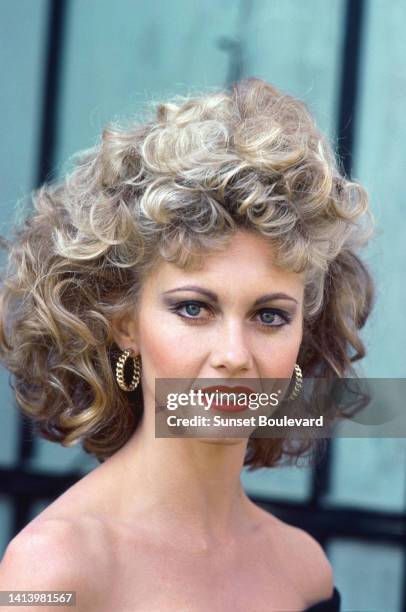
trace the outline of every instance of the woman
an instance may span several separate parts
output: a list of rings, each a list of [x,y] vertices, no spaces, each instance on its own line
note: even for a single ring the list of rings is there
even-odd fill
[[[158,104],[156,114],[140,125],[106,129],[100,145],[82,154],[74,170],[61,185],[44,185],[34,197],[34,209],[9,245],[9,265],[2,285],[0,342],[2,362],[13,374],[17,402],[34,420],[41,435],[66,446],[81,443],[101,464],[57,499],[10,542],[1,564],[0,589],[76,590],[79,611],[257,610],[338,610],[340,596],[334,585],[332,569],[320,545],[305,532],[287,524],[252,504],[240,485],[241,467],[272,467],[309,449],[309,443],[293,448],[288,438],[200,437],[155,437],[154,385],[156,379],[256,379],[293,378],[291,398],[300,393],[301,376],[342,377],[352,372],[351,363],[365,354],[359,334],[372,306],[372,278],[355,252],[371,235],[367,197],[362,187],[340,175],[332,151],[302,103],[257,79],[246,79],[227,90]]]

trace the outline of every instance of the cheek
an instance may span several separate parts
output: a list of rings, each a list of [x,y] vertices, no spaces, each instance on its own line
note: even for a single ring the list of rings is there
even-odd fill
[[[181,330],[171,316],[163,315],[161,311],[147,317],[140,317],[140,324],[139,347],[142,355],[144,368],[146,372],[154,378],[177,378],[187,377],[187,370],[188,364],[191,365],[193,356],[196,352],[192,350],[193,338],[190,333],[188,334]]]
[[[293,369],[296,362],[297,350],[288,350],[285,346],[283,352],[279,352],[277,356],[271,361],[267,369],[267,377],[272,378],[290,378],[292,374]]]
[[[261,375],[265,378],[291,378],[294,367],[297,362],[297,358],[302,338],[302,330],[301,325],[299,325],[283,334],[277,335],[270,340],[267,347],[266,354],[262,351],[262,371],[267,373]]]

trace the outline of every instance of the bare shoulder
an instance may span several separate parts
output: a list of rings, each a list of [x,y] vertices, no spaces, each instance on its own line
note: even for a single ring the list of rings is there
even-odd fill
[[[333,595],[334,580],[332,567],[321,545],[307,532],[301,529],[284,523],[284,542],[292,560],[292,568],[300,589],[308,598],[309,605],[329,598]]]
[[[57,578],[61,577],[61,570],[70,569],[69,559],[73,551],[76,538],[72,526],[68,521],[60,520],[45,520],[33,521],[24,528],[18,535],[14,537],[8,545],[0,566],[0,576],[3,582],[5,578],[13,581],[13,585],[17,580],[31,583],[38,575],[44,580],[51,578],[58,573]],[[14,577],[13,570],[18,568],[18,572]]]
[[[310,605],[331,597],[333,593],[334,583],[334,577],[332,567],[321,545],[309,533],[304,530],[289,524],[266,512],[268,527],[273,546],[278,552],[278,556],[282,561],[292,583],[296,585],[297,589]]]
[[[93,610],[94,596],[102,570],[101,557],[97,550],[103,540],[100,529],[95,521],[75,521],[64,518],[43,518],[39,517],[28,524],[8,545],[0,565],[0,590],[59,590],[76,591],[77,610]],[[42,606],[39,610],[43,611],[47,609]]]

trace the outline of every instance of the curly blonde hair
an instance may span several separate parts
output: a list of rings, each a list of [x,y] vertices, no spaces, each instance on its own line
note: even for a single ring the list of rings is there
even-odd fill
[[[341,174],[331,146],[316,126],[304,103],[253,77],[239,82],[230,88],[151,105],[150,114],[142,122],[123,127],[113,125],[104,130],[100,144],[77,155],[75,166],[62,183],[45,184],[33,194],[33,208],[15,228],[12,241],[1,239],[8,252],[8,262],[1,278],[0,361],[12,374],[17,404],[35,423],[39,435],[67,446],[80,442],[85,450],[103,461],[121,447],[135,431],[143,412],[142,389],[127,394],[118,388],[113,372],[119,352],[112,335],[112,319],[134,309],[144,278],[162,258],[184,268],[198,264],[204,251],[223,248],[237,228],[245,228],[263,235],[276,250],[279,264],[287,269],[306,273],[303,340],[298,359],[304,375],[337,378],[353,372],[352,363],[366,354],[359,332],[371,309],[373,294],[372,278],[356,252],[370,237],[373,225],[365,189]],[[249,439],[245,464],[252,468],[277,465],[290,452],[285,439]],[[291,456],[300,457],[309,445],[290,451]]]

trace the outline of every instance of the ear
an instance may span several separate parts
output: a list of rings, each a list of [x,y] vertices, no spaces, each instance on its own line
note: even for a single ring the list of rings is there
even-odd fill
[[[112,329],[114,341],[121,350],[124,350],[131,347],[135,353],[139,354],[138,335],[138,330],[137,319],[134,313],[130,314],[125,314],[114,318],[112,322]]]

